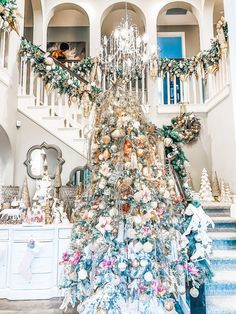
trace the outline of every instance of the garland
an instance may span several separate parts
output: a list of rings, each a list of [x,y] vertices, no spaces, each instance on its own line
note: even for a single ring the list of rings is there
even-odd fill
[[[79,79],[72,75],[69,71],[65,70],[51,57],[49,53],[44,52],[37,46],[33,44],[27,40],[23,38],[21,41],[21,46],[19,52],[20,56],[24,57],[28,62],[30,62],[35,74],[36,74],[42,78],[45,84],[47,91],[54,89],[58,90],[59,94],[67,94],[71,101],[77,101],[77,98],[81,99],[83,95],[89,96],[90,101],[94,101],[96,97],[101,90],[93,83],[89,84],[82,83]]]
[[[11,32],[9,31],[15,30],[18,34],[17,17],[17,4],[16,0],[0,0],[0,29],[1,29],[6,32]]]
[[[221,59],[223,54],[227,53],[227,49],[228,45],[227,43],[228,37],[228,25],[223,16],[217,24],[217,37],[211,40],[211,45],[210,49],[199,52],[197,55],[190,58],[185,58],[180,60],[164,58],[158,58],[158,56],[154,55],[151,58],[149,66],[150,75],[154,80],[158,77],[165,77],[168,72],[171,78],[175,76],[179,77],[180,79],[184,81],[190,76],[194,75],[198,78],[200,76],[205,79],[208,73],[214,73],[218,72],[220,59]]]

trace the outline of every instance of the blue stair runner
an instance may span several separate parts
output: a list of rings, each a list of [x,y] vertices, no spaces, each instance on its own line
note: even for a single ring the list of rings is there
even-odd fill
[[[230,207],[222,207],[220,208],[205,208],[205,212],[211,217],[215,224],[215,229],[209,230],[209,235],[213,241],[213,250],[211,258],[212,267],[215,275],[211,283],[206,285],[206,304],[207,314],[236,314],[236,218],[230,218]]]

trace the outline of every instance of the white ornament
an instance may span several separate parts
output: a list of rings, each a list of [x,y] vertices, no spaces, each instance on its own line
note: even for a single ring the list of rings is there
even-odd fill
[[[147,272],[144,274],[144,278],[147,282],[151,282],[153,280],[153,276],[151,272]]]
[[[127,267],[126,263],[122,262],[121,261],[118,265],[118,267],[121,271],[125,271],[126,267]]]
[[[142,223],[142,219],[141,216],[137,215],[139,216],[134,216],[134,220],[135,224],[141,224]]]
[[[137,242],[134,247],[137,252],[138,250],[138,252],[142,250],[143,248],[143,246],[141,242]]]
[[[152,252],[153,248],[153,244],[149,243],[151,242],[145,242],[147,243],[143,244],[143,251],[147,253],[148,253]]]
[[[127,232],[127,237],[131,239],[135,238],[136,234],[136,231],[135,230],[131,228],[132,229],[128,229]]]
[[[87,274],[88,275],[86,270],[85,269],[81,269],[78,273],[78,277],[80,280],[84,280],[87,278]]]
[[[146,267],[148,265],[148,261],[144,259],[143,258],[140,262],[140,264],[142,267]]]

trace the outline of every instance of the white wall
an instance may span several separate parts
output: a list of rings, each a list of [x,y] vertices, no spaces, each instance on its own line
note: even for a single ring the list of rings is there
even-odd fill
[[[24,178],[27,173],[25,163],[27,151],[34,145],[39,145],[45,142],[49,144],[57,145],[61,149],[62,153],[62,157],[65,161],[62,167],[62,171],[61,175],[62,179],[62,184],[65,185],[69,180],[70,172],[76,167],[85,165],[86,160],[83,158],[76,152],[36,124],[31,120],[22,114],[18,112],[17,115],[17,119],[21,121],[22,126],[17,130],[16,141],[17,148],[17,152],[15,156],[15,169],[14,184],[17,185],[22,186]],[[31,195],[33,195],[35,188],[35,181],[28,176],[28,182]]]
[[[209,112],[207,120],[208,130],[210,138],[211,148],[212,166],[212,170],[218,172],[218,177],[229,183],[231,188],[234,193],[236,193],[236,165],[235,161],[236,151],[236,144],[234,131],[235,125],[232,103],[232,96],[230,96],[225,99],[217,106],[213,110]]]

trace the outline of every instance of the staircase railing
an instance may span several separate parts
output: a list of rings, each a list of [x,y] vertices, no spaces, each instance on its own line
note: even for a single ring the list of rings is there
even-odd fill
[[[86,105],[82,92],[79,97],[71,96],[56,89],[51,85],[46,83],[43,77],[34,72],[34,68],[29,61],[29,56],[24,54],[20,56],[20,64],[19,87],[18,95],[24,99],[31,98],[31,102],[34,107],[42,107],[47,108],[47,118],[60,118],[64,120],[64,128],[74,128],[78,129],[78,137],[82,139],[84,138],[84,128],[88,121],[88,115],[91,105],[91,101],[85,87],[90,83],[88,81],[73,71],[64,64],[53,58],[55,64],[65,71],[66,75],[71,78],[75,78],[81,82],[85,88],[86,96]],[[36,50],[43,55],[48,54],[39,48]]]
[[[202,105],[215,96],[230,82],[229,75],[229,63],[228,56],[224,55],[219,61],[219,66],[216,71],[212,73],[208,73],[206,77],[191,75],[186,78],[182,79],[177,75],[172,75],[168,72],[162,77],[157,78],[158,84],[158,104],[163,105],[169,105],[181,103],[186,103],[196,105]]]
[[[0,67],[5,69],[8,68],[8,64],[9,50],[9,33],[1,29],[0,32]]]

